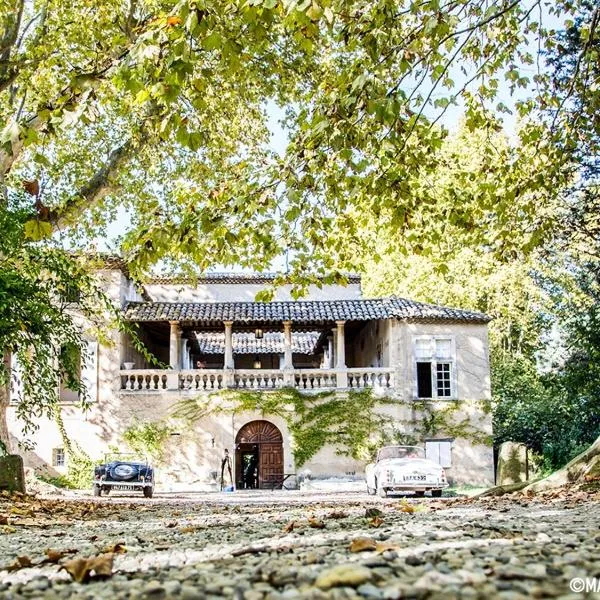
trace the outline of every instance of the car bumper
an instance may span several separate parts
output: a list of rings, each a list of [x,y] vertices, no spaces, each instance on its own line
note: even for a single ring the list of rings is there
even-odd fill
[[[414,482],[390,482],[388,483],[382,482],[382,487],[387,490],[392,491],[418,491],[416,492],[445,489],[450,485],[447,483]]]
[[[103,487],[122,488],[129,489],[134,488],[138,488],[153,487],[155,482],[143,482],[139,481],[135,482],[120,482],[112,481],[98,480],[94,482],[94,485],[98,485]]]

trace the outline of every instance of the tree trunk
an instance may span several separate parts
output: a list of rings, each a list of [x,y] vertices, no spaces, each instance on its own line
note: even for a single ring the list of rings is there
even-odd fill
[[[2,358],[6,371],[9,375],[6,385],[0,385],[0,456],[2,453],[2,446],[4,446],[6,453],[10,452],[10,443],[6,415],[7,417],[7,410],[10,400],[10,392],[9,388],[10,374],[10,356],[8,352],[4,352]]]
[[[600,437],[588,448],[588,449],[576,457],[561,469],[542,480],[532,483],[523,490],[525,493],[530,492],[536,493],[564,486],[585,485],[592,485],[600,487]]]

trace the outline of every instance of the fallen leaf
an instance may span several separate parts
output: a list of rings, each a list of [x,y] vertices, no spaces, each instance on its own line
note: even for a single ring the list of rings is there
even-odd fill
[[[384,513],[380,510],[376,508],[367,508],[365,512],[365,517],[367,518],[382,517]]]
[[[25,191],[29,194],[33,196],[37,196],[39,193],[39,182],[36,180],[32,180],[30,181],[24,181],[23,183],[23,187]]]
[[[415,512],[416,512],[416,508],[411,504],[405,500],[403,500],[400,505],[399,507],[399,511],[411,514]]]
[[[182,533],[193,533],[197,531],[198,529],[198,527],[197,526],[193,526],[189,525],[191,526],[185,526],[180,528],[179,531]]]
[[[92,577],[107,577],[112,575],[113,560],[114,556],[111,552],[94,557],[88,558],[76,558],[63,564],[61,568],[67,571],[74,581],[81,583],[87,582]]]
[[[45,553],[46,553],[47,557],[38,564],[58,563],[61,559],[70,554],[74,554],[78,551],[75,549],[59,550],[51,549],[46,549]]]
[[[311,528],[323,529],[326,527],[325,523],[321,520],[314,517],[309,517],[308,522],[308,523]]]
[[[357,537],[352,540],[349,548],[350,552],[357,553],[359,552],[376,550],[377,544],[373,539],[365,537]]]
[[[8,518],[5,516],[4,515],[0,515],[0,525],[8,525]]]
[[[327,515],[328,518],[333,519],[343,519],[348,517],[348,513],[341,511],[333,511]]]
[[[167,19],[167,24],[170,26],[181,24],[182,20],[181,17],[177,16],[169,16]]]
[[[16,528],[7,525],[2,527],[2,532],[6,534],[16,533]]]
[[[15,571],[33,566],[33,564],[28,556],[18,556],[13,564],[12,564],[5,568],[9,572]]]
[[[384,522],[384,520],[377,516],[369,520],[369,526],[377,528],[381,526]]]
[[[127,552],[127,548],[123,542],[119,542],[121,543],[116,543],[110,546],[107,546],[103,551],[103,553],[106,553],[123,554]]]
[[[399,546],[392,544],[388,543],[378,542],[375,549],[377,553],[381,554],[382,553],[388,551],[398,550]]]
[[[296,523],[293,520],[289,522],[284,526],[283,531],[285,533],[289,533],[293,531]]]
[[[165,525],[168,528],[173,528],[177,526],[178,525],[177,521],[172,521],[174,522],[170,522]]]

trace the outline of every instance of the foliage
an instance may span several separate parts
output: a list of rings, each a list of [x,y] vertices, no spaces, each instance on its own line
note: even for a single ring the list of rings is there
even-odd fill
[[[333,391],[304,395],[294,388],[283,388],[279,390],[264,392],[259,391],[233,390],[218,393],[219,403],[215,403],[212,396],[180,400],[172,416],[194,422],[209,415],[225,412],[235,413],[249,411],[280,417],[284,419],[293,438],[293,453],[297,468],[305,463],[326,445],[333,445],[338,453],[362,460],[370,459],[378,447],[387,440],[390,419],[376,412],[375,407],[392,401],[386,398],[379,398],[369,389],[340,394]]]
[[[579,389],[571,385],[564,371],[540,374],[534,363],[522,357],[512,357],[503,356],[500,368],[493,368],[493,387],[495,391],[494,433],[497,444],[507,441],[521,442],[543,456],[543,470],[547,472],[561,467],[579,454],[600,435],[600,424],[598,420],[597,396],[588,406]]]
[[[378,448],[390,443],[410,444],[421,443],[426,436],[434,436],[440,433],[469,440],[476,444],[491,444],[491,439],[467,418],[457,422],[454,417],[462,408],[462,402],[447,403],[443,406],[379,396],[369,389],[344,393],[326,391],[315,394],[303,394],[292,387],[271,391],[230,390],[205,397],[180,400],[172,416],[186,420],[191,424],[211,415],[228,412],[259,412],[284,419],[293,438],[293,452],[296,466],[300,467],[309,460],[322,448],[327,445],[335,447],[338,454],[350,456],[355,459],[366,461],[373,459]],[[385,414],[385,405],[410,408],[411,417],[403,423]],[[481,405],[481,410],[485,413],[488,407]],[[219,400],[215,402],[213,396]]]
[[[64,227],[81,243],[124,207],[132,218],[123,244],[135,274],[169,258],[202,271],[214,263],[260,268],[288,251],[294,290],[324,273],[332,280],[342,279],[342,270],[356,267],[356,248],[365,245],[358,232],[366,218],[383,215],[382,228],[410,248],[436,245],[442,215],[467,236],[482,237],[487,220],[494,220],[499,231],[494,248],[502,257],[526,249],[547,233],[545,209],[570,173],[570,158],[539,115],[545,106],[556,107],[543,59],[531,50],[551,52],[557,47],[554,32],[545,28],[537,13],[540,1],[483,3],[473,0],[448,3],[411,1],[399,4],[383,0],[256,1],[106,0],[99,5],[80,0],[74,2],[3,0],[1,12],[0,121],[6,123],[1,140],[0,172],[7,197],[28,200],[23,184],[36,193],[37,218],[27,221],[26,235],[36,239]],[[523,122],[518,132],[523,158],[507,147],[489,164],[491,171],[506,170],[505,187],[494,187],[488,179],[472,182],[481,192],[470,205],[457,193],[438,198],[424,181],[434,176],[441,158],[438,151],[446,133],[439,120],[453,106],[464,108],[467,126],[492,132],[502,125],[497,116],[514,109]],[[271,152],[268,142],[266,101],[283,108],[290,142],[282,155]],[[557,20],[580,16],[589,38],[591,15],[584,0],[558,3],[548,10]],[[504,98],[501,81],[518,94],[512,103]]]
[[[165,421],[141,422],[136,421],[124,431],[123,438],[130,448],[135,452],[148,456],[153,459],[156,463],[160,463],[163,459],[165,450],[165,445],[173,430]]]

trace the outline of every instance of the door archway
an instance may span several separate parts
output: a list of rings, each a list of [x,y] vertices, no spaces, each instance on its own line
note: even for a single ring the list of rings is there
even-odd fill
[[[256,420],[245,424],[236,435],[235,468],[236,485],[238,489],[269,488],[283,479],[283,439],[280,430],[271,422],[264,420]]]

